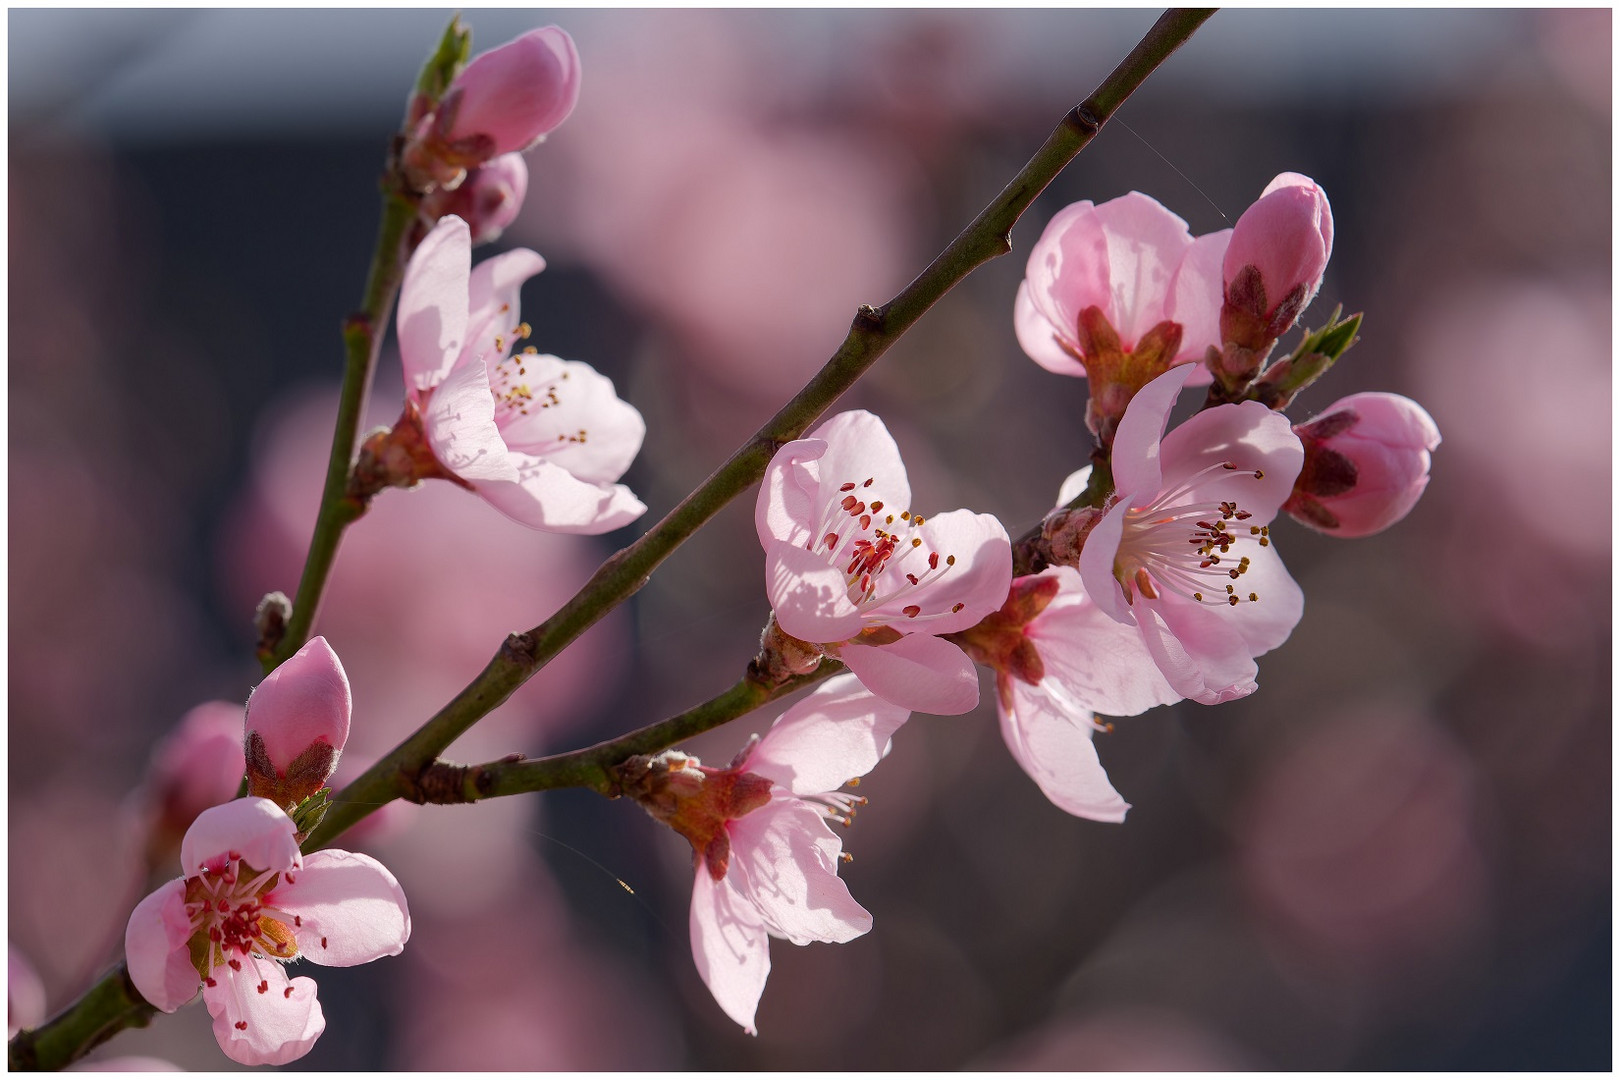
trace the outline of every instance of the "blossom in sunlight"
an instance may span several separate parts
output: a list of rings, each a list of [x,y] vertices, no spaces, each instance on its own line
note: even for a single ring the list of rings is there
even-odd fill
[[[1077,565],[1087,593],[1102,612],[1139,632],[1146,656],[1179,695],[1210,705],[1246,695],[1256,689],[1254,658],[1285,641],[1303,613],[1303,594],[1283,565],[1270,538],[1270,523],[1292,490],[1304,452],[1286,417],[1252,401],[1203,410],[1166,434],[1164,429],[1172,406],[1190,371],[1177,367],[1154,380],[1134,398],[1119,427],[1111,461],[1117,494],[1086,538]]]
[[[1441,442],[1438,428],[1426,410],[1412,399],[1392,393],[1371,392],[1351,395],[1324,409],[1316,418],[1294,427],[1304,446],[1304,464],[1291,496],[1282,508],[1296,520],[1318,531],[1347,538],[1369,536],[1405,518],[1428,485],[1431,455]]]
[[[536,252],[517,248],[471,268],[471,239],[467,223],[453,216],[442,219],[417,249],[406,270],[399,299],[398,336],[408,395],[405,413],[393,431],[367,442],[368,458],[389,483],[407,484],[432,475],[469,487],[510,518],[530,527],[552,531],[596,534],[620,528],[647,509],[625,486],[616,483],[639,451],[646,428],[638,411],[617,397],[611,381],[585,364],[516,348],[531,332],[519,318],[520,285],[545,267]]]
[[[270,800],[248,797],[203,811],[186,835],[181,850],[182,877],[171,880],[139,902],[124,934],[128,973],[137,990],[157,1009],[171,1013],[202,991],[219,1045],[230,1059],[246,1065],[285,1064],[306,1054],[326,1026],[312,978],[289,979],[282,965],[302,956],[325,966],[352,966],[401,952],[410,934],[410,918],[402,891],[391,873],[369,856],[330,849],[302,855],[291,819]]]
[[[1272,339],[1287,329],[1314,298],[1322,282],[1332,250],[1333,218],[1326,194],[1311,178],[1289,171],[1276,176],[1267,186],[1259,199],[1245,210],[1232,230],[1222,265],[1227,312],[1223,314],[1223,332],[1228,330],[1226,323],[1236,312],[1265,324]],[[1244,340],[1227,335],[1226,340]]]
[[[1014,325],[1021,347],[1038,364],[1056,373],[1088,377],[1092,385],[1087,424],[1107,441],[1134,392],[1173,365],[1202,361],[1210,347],[1220,345],[1221,263],[1231,231],[1224,230],[1193,238],[1186,223],[1147,195],[1134,192],[1100,204],[1082,200],[1055,214],[1032,249],[1015,302]]]
[[[837,875],[839,862],[849,859],[828,820],[849,824],[862,799],[839,789],[869,772],[888,752],[891,738],[910,713],[867,692],[852,675],[833,678],[784,713],[763,736],[754,738],[724,770],[703,766],[697,759],[671,752],[654,759],[631,792],[649,813],[685,836],[693,847],[696,870],[690,921],[691,946],[699,973],[722,1009],[752,1035],[756,1009],[770,969],[767,939],[777,936],[800,946],[813,941],[844,943],[868,932],[873,922]]]
[[[939,636],[972,626],[1004,602],[1011,579],[1011,546],[1005,528],[992,516],[959,509],[926,519],[910,512],[910,486],[898,449],[880,419],[868,412],[857,411],[838,414],[801,439],[783,445],[771,461],[756,504],[756,527],[766,554],[766,588],[781,631],[842,660],[874,694],[904,708],[941,714],[965,713],[978,703],[978,681],[973,665],[960,648]]]
[[[246,710],[244,744],[250,795],[266,797],[288,810],[321,789],[334,770],[348,736],[352,704],[349,683],[340,660],[323,637],[314,638],[270,673],[251,693]]]

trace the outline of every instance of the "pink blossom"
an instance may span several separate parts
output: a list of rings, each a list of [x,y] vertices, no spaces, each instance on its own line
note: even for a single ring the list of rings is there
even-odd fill
[[[473,245],[494,241],[515,220],[522,208],[529,181],[528,170],[521,153],[502,154],[469,171],[465,179],[455,188],[437,188],[422,199],[422,216],[430,226],[445,216],[454,215],[468,222]]]
[[[1271,326],[1272,339],[1288,328],[1318,293],[1332,249],[1333,221],[1327,196],[1315,182],[1302,174],[1285,172],[1273,179],[1260,196],[1241,216],[1233,230],[1222,264],[1226,303]]]
[[[243,707],[238,703],[215,701],[202,704],[189,711],[177,727],[153,749],[148,770],[145,798],[149,801],[151,815],[149,848],[152,852],[170,848],[165,858],[172,858],[184,833],[202,810],[235,799],[245,771],[243,744]]]
[[[1431,453],[1441,442],[1437,426],[1424,408],[1405,396],[1379,392],[1353,394],[1324,409],[1317,417],[1294,428],[1304,447],[1304,464],[1284,510],[1300,522],[1319,531],[1342,537],[1364,537],[1381,531],[1405,517],[1428,485]]]
[[[392,874],[369,856],[330,849],[302,856],[292,820],[270,800],[249,797],[205,810],[187,833],[181,848],[182,877],[168,882],[138,903],[126,927],[125,946],[129,976],[143,997],[161,1011],[172,1012],[195,997],[200,984],[219,1044],[229,1058],[246,1065],[284,1064],[305,1055],[326,1026],[312,978],[287,978],[282,965],[301,955],[321,965],[352,966],[401,952],[411,932],[405,898]]]
[[[845,783],[868,773],[888,752],[892,735],[908,719],[908,711],[874,697],[850,674],[832,679],[785,712],[761,738],[750,741],[726,769],[712,769],[685,755],[664,756],[665,768],[638,798],[649,811],[686,837],[693,846],[696,868],[690,924],[691,943],[697,969],[722,1009],[752,1035],[756,1009],[769,972],[768,937],[784,938],[800,946],[815,941],[844,943],[869,931],[872,917],[853,900],[836,872],[843,855],[841,839],[826,824],[829,819],[847,824],[864,800],[839,790]]]
[[[530,31],[473,58],[451,83],[440,109],[451,114],[446,135],[453,142],[484,136],[492,140],[493,156],[528,149],[565,121],[576,105],[580,87],[580,60],[569,33],[554,25]]]
[[[415,252],[406,270],[399,301],[398,338],[409,396],[405,418],[395,429],[419,433],[438,473],[474,490],[504,514],[534,529],[591,534],[612,531],[639,517],[647,509],[627,488],[615,483],[638,453],[646,429],[639,412],[616,396],[612,382],[583,363],[513,348],[530,333],[519,317],[520,285],[545,267],[540,255],[526,249],[512,250],[471,268],[471,241],[467,223],[453,216],[442,219]]]
[[[1055,805],[1069,813],[1098,821],[1122,822],[1129,807],[1109,782],[1093,742],[1094,733],[1109,729],[1095,720],[1094,711],[1124,716],[1181,699],[1148,655],[1139,633],[1104,614],[1086,592],[1076,569],[1055,565],[1037,575],[1015,578],[1008,600],[1000,610],[955,637],[975,660],[996,671],[998,713],[1003,737],[1013,757]]]
[[[244,742],[250,793],[270,799],[288,809],[320,789],[334,770],[349,733],[351,706],[350,686],[341,662],[323,637],[315,637],[269,674],[250,694],[244,722]]]
[[[1011,578],[1011,547],[1005,528],[994,517],[957,509],[925,520],[909,512],[910,488],[897,446],[880,420],[868,412],[856,411],[837,414],[809,435],[780,447],[769,466],[756,505],[756,528],[766,553],[766,586],[778,626],[788,634],[840,658],[870,690],[897,706],[940,714],[965,713],[978,703],[978,683],[972,662],[956,646],[938,636],[970,627],[1003,604]]]
[[[1111,459],[1117,495],[1085,540],[1078,567],[1088,595],[1106,615],[1139,631],[1147,655],[1177,694],[1209,705],[1246,695],[1255,689],[1255,657],[1283,643],[1302,614],[1303,596],[1270,543],[1269,524],[1290,492],[1304,453],[1285,417],[1254,401],[1206,409],[1165,435],[1168,414],[1190,372],[1172,368],[1137,394],[1120,424]]]
[[[1192,237],[1186,223],[1147,195],[1134,192],[1098,205],[1082,200],[1055,214],[1032,250],[1014,307],[1015,332],[1024,351],[1041,366],[1060,374],[1089,377],[1094,385],[1087,418],[1094,430],[1110,432],[1132,394],[1171,365],[1201,361],[1210,347],[1220,345],[1220,264],[1231,230]]]

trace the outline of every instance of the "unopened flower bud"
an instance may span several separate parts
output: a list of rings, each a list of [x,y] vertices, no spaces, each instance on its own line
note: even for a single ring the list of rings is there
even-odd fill
[[[320,790],[334,769],[350,728],[351,700],[349,683],[339,659],[323,637],[316,637],[257,685],[248,702],[245,724],[245,752],[250,795],[267,798],[290,810],[305,798]]]
[[[1236,223],[1223,259],[1225,304],[1222,315],[1223,341],[1264,352],[1274,340],[1290,327],[1317,294],[1332,250],[1333,221],[1327,196],[1313,180],[1298,173],[1283,173],[1276,177]]]
[[[1423,492],[1429,480],[1430,454],[1442,441],[1437,427],[1427,412],[1413,400],[1391,393],[1359,393],[1340,400],[1311,421],[1294,427],[1305,448],[1304,466],[1283,509],[1300,522],[1319,531],[1348,539],[1375,534],[1405,517]]]
[[[153,748],[143,800],[146,805],[148,864],[154,867],[169,865],[178,851],[181,839],[196,817],[204,810],[236,798],[245,769],[242,739],[243,707],[236,703],[216,701],[199,705],[188,712],[174,731]]]
[[[473,244],[492,242],[515,220],[522,207],[528,184],[528,171],[521,154],[515,152],[501,155],[469,171],[464,181],[453,189],[437,188],[422,201],[421,212],[430,225],[447,215],[457,215],[468,223]]]
[[[454,113],[443,128],[447,140],[453,143],[485,135],[491,140],[492,156],[527,149],[561,124],[575,108],[580,88],[580,61],[572,38],[558,26],[547,26],[524,34],[507,43],[477,55],[453,81],[445,99],[455,98]]]

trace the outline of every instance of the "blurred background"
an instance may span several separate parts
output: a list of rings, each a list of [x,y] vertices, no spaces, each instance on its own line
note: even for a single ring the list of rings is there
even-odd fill
[[[876,929],[848,946],[777,944],[754,1038],[723,1016],[696,975],[688,945],[689,849],[634,806],[567,791],[464,808],[391,806],[345,839],[395,870],[413,907],[414,938],[401,957],[317,975],[329,1030],[298,1068],[1608,1069],[1611,1065],[1611,14],[1607,11],[1221,12],[1148,82],[1017,226],[1014,250],[949,294],[840,404],[881,413],[906,456],[919,511],[993,511],[1015,535],[1037,521],[1086,454],[1085,383],[1045,373],[1019,352],[1009,318],[1029,245],[1066,203],[1144,190],[1204,232],[1228,226],[1278,171],[1307,172],[1331,195],[1336,253],[1309,324],[1338,303],[1367,314],[1361,344],[1291,411],[1299,420],[1355,390],[1395,390],[1425,403],[1444,434],[1427,495],[1407,520],[1373,539],[1340,542],[1282,522],[1278,544],[1308,600],[1294,637],[1262,661],[1259,693],[1215,710],[1188,703],[1120,722],[1098,751],[1132,811],[1123,826],[1075,820],[1049,805],[1002,747],[992,701],[964,717],[914,717],[870,778],[844,875]],[[448,11],[9,11],[9,927],[13,1016],[66,1005],[117,957],[130,905],[177,866],[161,807],[184,747],[164,740],[202,702],[242,703],[256,679],[251,612],[265,590],[293,591],[314,515],[342,360],[339,321],[358,300],[377,222],[376,178],[410,86]],[[344,776],[380,757],[477,673],[509,631],[538,624],[611,552],[672,507],[833,352],[858,304],[887,301],[959,231],[1150,26],[1156,11],[467,12],[477,51],[551,21],[575,35],[585,73],[578,111],[528,158],[532,181],[524,214],[494,248],[533,245],[550,263],[523,296],[538,347],[601,369],[648,419],[646,448],[625,480],[652,508],[644,522],[599,540],[533,534],[445,484],[385,493],[346,538],[319,626],[347,665],[357,706]],[[570,750],[658,719],[730,686],[753,653],[767,611],[748,497],[681,549],[643,590],[450,751],[459,761]],[[200,1004],[98,1050],[224,1068]],[[719,764],[780,710],[768,709],[686,747]],[[374,394],[374,424],[397,416],[401,380],[390,344]]]

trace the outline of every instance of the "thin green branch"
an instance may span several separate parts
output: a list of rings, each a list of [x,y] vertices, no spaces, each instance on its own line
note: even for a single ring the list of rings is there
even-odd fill
[[[9,1043],[7,1064],[11,1070],[60,1070],[126,1027],[146,1027],[157,1010],[143,999],[130,980],[125,963],[121,963],[68,1008],[37,1029],[20,1031]]]
[[[979,216],[905,289],[881,309],[861,307],[842,346],[802,390],[701,485],[640,538],[608,559],[570,601],[548,620],[525,633],[511,635],[480,675],[417,731],[339,794],[338,804],[311,838],[312,846],[324,845],[379,806],[411,792],[418,778],[453,741],[499,704],[578,636],[643,585],[657,566],[726,504],[760,480],[777,447],[802,435],[921,315],[978,266],[1011,250],[1011,229],[1033,200],[1095,136],[1119,105],[1213,13],[1213,9],[1168,11],[1087,100],[1067,114],[1036,154]]]

